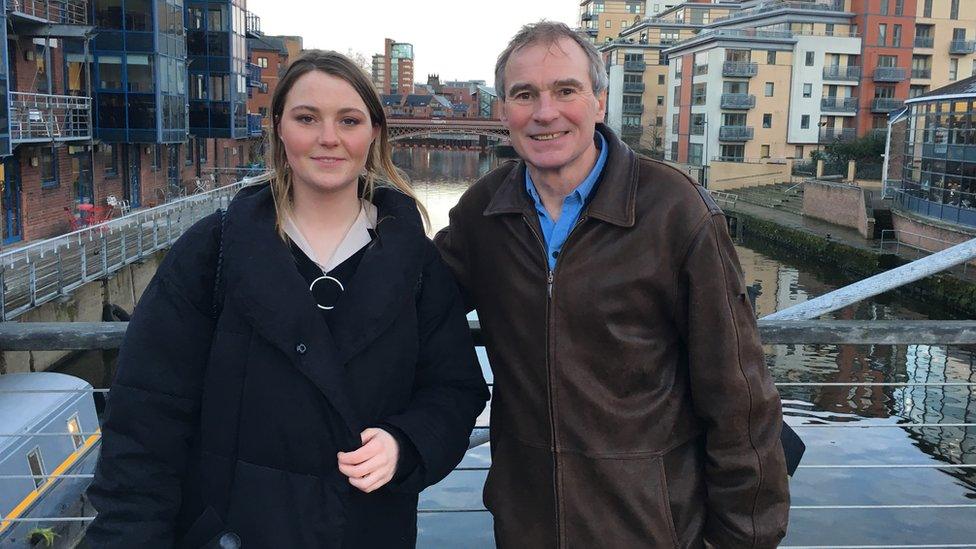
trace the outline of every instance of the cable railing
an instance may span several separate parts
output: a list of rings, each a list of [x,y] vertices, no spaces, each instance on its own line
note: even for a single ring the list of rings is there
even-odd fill
[[[88,25],[88,2],[84,0],[7,0],[6,5],[11,12],[20,13],[57,24],[78,25]]]
[[[18,92],[9,92],[10,110],[9,116],[10,130],[10,138],[13,143],[77,140],[92,139],[91,97]]]
[[[0,303],[0,321],[12,320],[35,307],[56,299],[89,282],[106,277],[127,265],[139,261],[160,250],[169,247],[196,221],[227,205],[239,189],[248,184],[262,180],[262,175],[213,190],[178,199],[156,207],[142,210],[56,237],[0,253],[0,287],[4,288]]]

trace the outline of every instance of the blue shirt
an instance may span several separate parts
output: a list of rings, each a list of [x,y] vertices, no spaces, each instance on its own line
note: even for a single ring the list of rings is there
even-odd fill
[[[597,143],[600,153],[596,163],[586,178],[564,199],[558,221],[553,221],[541,200],[527,168],[525,175],[526,187],[527,191],[532,198],[539,218],[544,240],[547,250],[548,265],[550,270],[555,269],[557,259],[562,247],[574,226],[586,202],[602,172],[607,160],[608,148],[605,139],[599,132],[595,132],[598,137]]]

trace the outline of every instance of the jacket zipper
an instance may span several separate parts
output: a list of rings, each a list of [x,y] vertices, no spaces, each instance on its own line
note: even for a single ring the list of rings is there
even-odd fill
[[[547,349],[546,356],[546,365],[548,381],[547,394],[552,442],[551,446],[553,458],[553,487],[555,520],[556,524],[556,547],[562,547],[559,509],[558,456],[556,438],[555,404],[553,398],[553,389],[554,383],[552,367],[551,331],[552,317],[552,293],[554,282],[554,269],[549,269],[548,252],[544,241],[533,225],[524,214],[523,219],[538,243],[543,254],[543,258],[547,273],[546,340]],[[564,251],[571,236],[587,217],[582,212],[562,245]]]

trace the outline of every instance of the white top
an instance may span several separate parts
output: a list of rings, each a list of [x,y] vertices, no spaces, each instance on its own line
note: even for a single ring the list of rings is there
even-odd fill
[[[359,214],[331,256],[324,261],[316,256],[311,246],[291,217],[287,215],[284,216],[283,229],[292,241],[314,262],[326,273],[331,270],[356,253],[372,241],[370,230],[375,229],[377,216],[377,207],[370,202],[362,200]]]

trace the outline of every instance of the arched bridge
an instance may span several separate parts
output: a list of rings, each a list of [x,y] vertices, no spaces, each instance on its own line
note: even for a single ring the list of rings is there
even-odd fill
[[[508,130],[502,121],[489,119],[432,119],[394,118],[390,117],[388,123],[391,141],[408,138],[436,134],[478,135],[506,139],[510,136]]]

